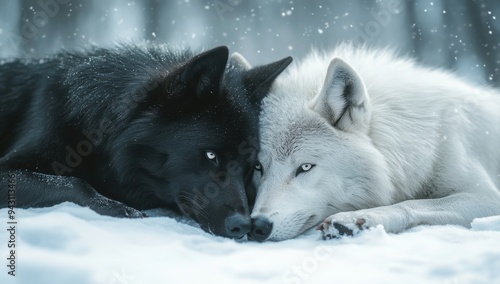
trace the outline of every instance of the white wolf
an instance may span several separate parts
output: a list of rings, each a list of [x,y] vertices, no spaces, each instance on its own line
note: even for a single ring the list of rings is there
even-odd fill
[[[258,189],[256,201],[252,215],[254,227],[249,237],[259,241],[289,239],[318,224],[324,238],[356,234],[359,230],[381,224],[387,232],[396,233],[420,224],[454,224],[468,226],[474,218],[500,214],[500,94],[492,88],[474,86],[446,71],[424,68],[409,59],[396,58],[391,52],[380,50],[376,51],[344,45],[329,53],[314,52],[302,62],[294,65],[276,81],[271,93],[263,102],[260,136],[261,149],[254,179]]]

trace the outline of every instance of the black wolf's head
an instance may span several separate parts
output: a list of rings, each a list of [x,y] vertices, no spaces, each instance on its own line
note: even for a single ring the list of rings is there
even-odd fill
[[[266,95],[273,81],[292,62],[290,57],[271,64],[254,68],[247,66],[240,56],[234,54],[227,68],[228,52],[227,47],[218,47],[196,56],[170,69],[161,79],[161,83],[148,90],[145,100],[139,104],[138,112],[114,143],[112,166],[130,195],[129,202],[136,202],[135,207],[175,206],[185,215],[197,221],[203,229],[214,234],[236,238],[243,237],[251,228],[249,202],[253,202],[254,195],[250,183],[258,149],[258,117],[261,99]]]

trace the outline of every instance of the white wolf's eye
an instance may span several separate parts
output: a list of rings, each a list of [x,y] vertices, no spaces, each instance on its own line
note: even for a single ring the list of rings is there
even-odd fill
[[[305,163],[303,164],[298,168],[296,172],[296,176],[297,176],[302,173],[305,172],[306,172],[312,169],[315,165],[310,163]]]
[[[216,163],[217,163],[217,157],[215,153],[216,152],[210,151],[206,151],[206,157],[210,160]]]

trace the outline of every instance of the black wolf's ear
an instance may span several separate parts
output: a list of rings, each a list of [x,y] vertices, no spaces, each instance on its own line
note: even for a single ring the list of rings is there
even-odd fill
[[[245,88],[250,96],[250,101],[254,104],[259,105],[262,100],[268,93],[274,81],[285,69],[292,61],[292,57],[289,56],[278,61],[265,65],[260,66],[247,70],[244,74],[243,83],[244,81]]]
[[[365,86],[361,78],[355,70],[345,62],[338,58],[334,58],[329,65],[324,84],[321,91],[313,101],[311,106],[313,110],[317,112],[327,120],[335,127],[345,131],[367,131],[371,115],[371,107]]]
[[[179,80],[187,88],[189,92],[194,94],[197,99],[207,95],[215,95],[219,93],[220,88],[228,57],[229,52],[227,46],[221,46],[202,53],[196,56],[183,66],[181,68]]]

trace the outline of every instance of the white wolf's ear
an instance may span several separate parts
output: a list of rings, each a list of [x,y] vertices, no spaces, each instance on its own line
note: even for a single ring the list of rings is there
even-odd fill
[[[366,131],[370,120],[371,112],[371,108],[365,85],[355,70],[345,62],[339,58],[334,58],[330,63],[322,90],[317,96],[312,103],[312,109],[317,112],[331,123],[335,127],[344,131]]]
[[[231,68],[235,68],[242,71],[246,71],[252,68],[251,64],[240,54],[236,52],[235,52],[231,54],[229,61],[229,67]]]

